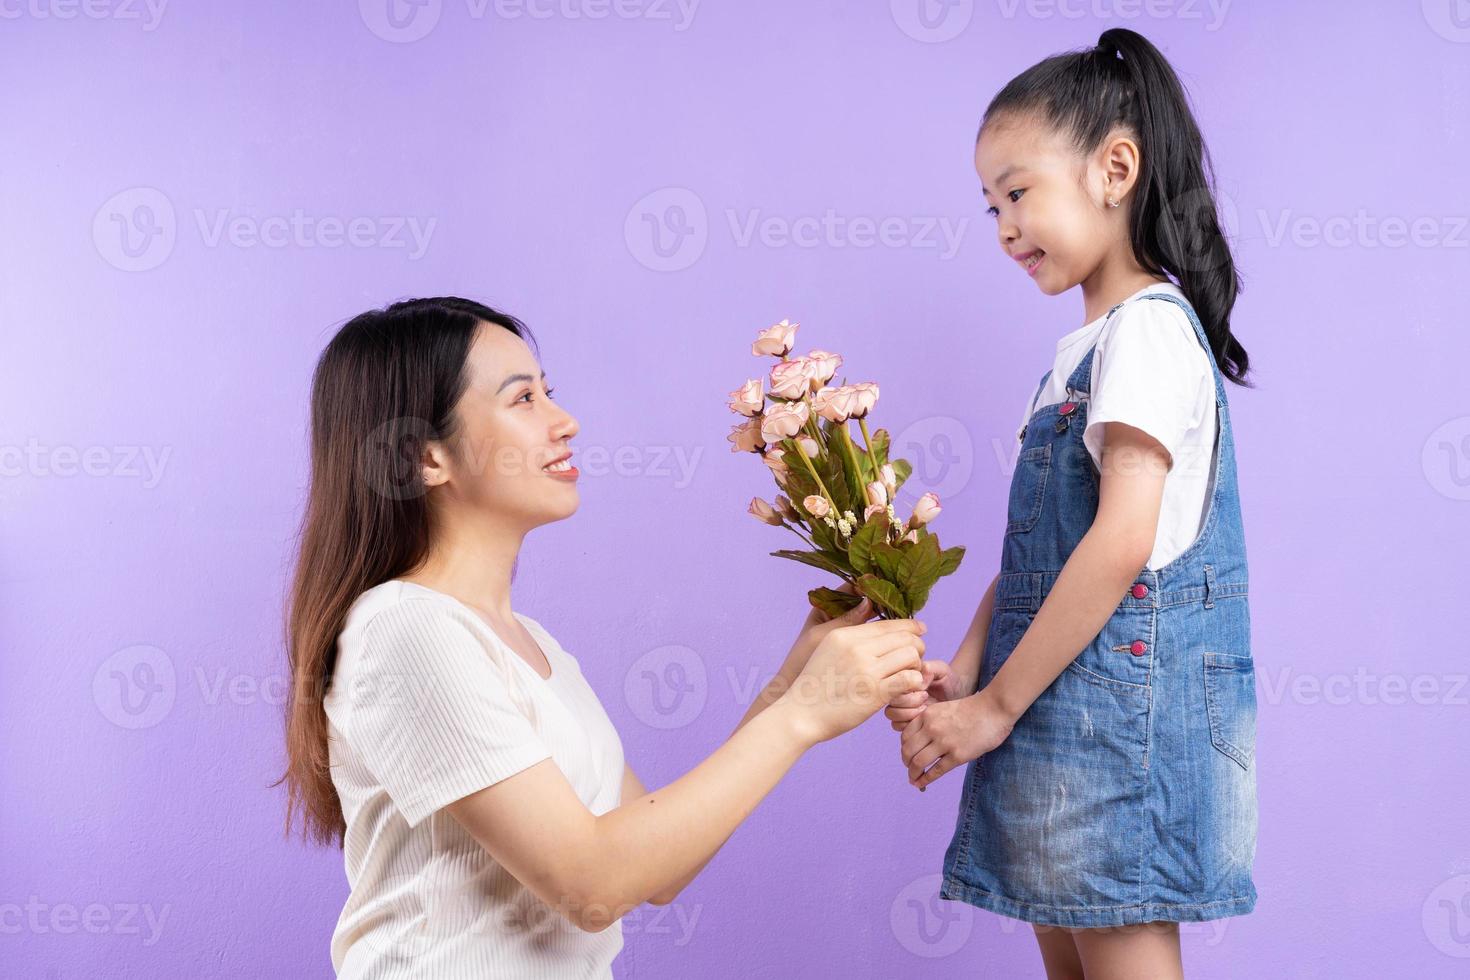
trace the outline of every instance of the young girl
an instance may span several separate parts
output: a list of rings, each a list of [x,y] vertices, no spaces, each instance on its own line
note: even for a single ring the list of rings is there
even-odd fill
[[[952,663],[925,663],[929,691],[903,697],[888,709],[912,783],[921,788],[968,762],[956,832],[946,854],[941,895],[1033,923],[1048,978],[1181,977],[1177,924],[1248,913],[1257,899],[1251,875],[1257,820],[1254,760],[1255,696],[1247,595],[1247,563],[1224,378],[1243,385],[1249,359],[1229,327],[1239,281],[1208,190],[1206,153],[1177,76],[1156,48],[1132,30],[1112,29],[1090,50],[1048,58],[1011,81],[989,104],[978,135],[975,163],[1003,251],[1049,296],[1081,286],[1085,324],[1057,341],[1056,357],[1022,419],[1000,566]]]
[[[519,321],[475,302],[443,297],[405,302],[357,316],[338,331],[317,364],[311,404],[312,475],[287,637],[294,685],[288,711],[288,832],[298,809],[311,836],[343,847],[350,893],[331,941],[331,963],[341,978],[606,978],[621,942],[618,918],[642,902],[671,902],[808,747],[854,727],[903,692],[921,691],[922,626],[912,620],[865,623],[869,606],[822,624],[814,613],[779,671],[726,742],[694,770],[660,790],[649,793],[625,761],[619,737],[576,661],[539,622],[511,609],[511,576],[524,537],[532,528],[572,516],[579,501],[571,444],[578,422],[555,402]]]

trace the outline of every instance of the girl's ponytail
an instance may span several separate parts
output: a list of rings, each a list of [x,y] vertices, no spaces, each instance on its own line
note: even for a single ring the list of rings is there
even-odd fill
[[[1118,27],[1104,31],[1094,49],[1049,57],[1012,80],[988,105],[981,128],[1000,115],[1035,113],[1071,137],[1080,153],[1089,153],[1118,128],[1131,132],[1140,144],[1141,165],[1131,211],[1130,238],[1135,257],[1148,272],[1175,278],[1199,317],[1223,376],[1245,386],[1250,362],[1246,351],[1230,332],[1230,315],[1241,285],[1230,248],[1222,232],[1213,192],[1209,157],[1178,76],[1158,49],[1139,33]]]

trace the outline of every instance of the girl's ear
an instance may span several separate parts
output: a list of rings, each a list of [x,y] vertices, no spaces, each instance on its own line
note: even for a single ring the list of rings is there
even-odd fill
[[[1106,140],[1100,150],[1100,166],[1102,181],[1102,200],[1098,203],[1105,208],[1120,205],[1136,183],[1139,175],[1141,160],[1138,144],[1130,136],[1119,134]]]

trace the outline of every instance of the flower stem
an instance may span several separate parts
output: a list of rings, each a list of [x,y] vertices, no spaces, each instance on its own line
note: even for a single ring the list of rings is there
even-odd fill
[[[850,433],[845,422],[837,425],[844,452],[860,482],[863,474]],[[866,487],[860,487],[854,494],[861,499],[865,499]]]
[[[865,416],[858,419],[860,427],[864,437],[866,450],[873,468],[873,480],[881,480],[881,468],[878,463],[876,455],[873,449],[873,442],[867,426]]]
[[[841,512],[836,502],[816,471],[811,460],[802,449],[798,440],[797,447],[797,453],[802,459],[811,475],[835,514],[840,516]]]

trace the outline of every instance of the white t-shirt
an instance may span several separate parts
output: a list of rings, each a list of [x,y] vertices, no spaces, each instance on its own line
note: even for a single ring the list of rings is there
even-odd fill
[[[332,773],[347,824],[343,858],[351,890],[332,937],[331,960],[339,978],[607,978],[623,942],[620,922],[594,934],[579,929],[553,907],[542,902],[500,865],[442,807],[551,757],[591,812],[599,815],[619,806],[625,764],[620,738],[573,657],[532,618],[515,614],[535,638],[552,666],[548,680],[503,642],[476,612],[446,594],[403,580],[391,580],[362,593],[351,608],[339,637],[332,684],[326,697]]]
[[[1156,439],[1172,456],[1171,468],[1165,479],[1160,518],[1148,569],[1158,569],[1183,553],[1196,538],[1204,520],[1217,424],[1214,382],[1207,354],[1183,309],[1170,301],[1136,301],[1146,293],[1161,292],[1184,298],[1182,291],[1173,283],[1158,283],[1135,292],[1111,318],[1099,317],[1057,341],[1055,363],[1045,386],[1022,418],[1022,428],[1036,409],[1066,401],[1066,382],[1095,342],[1096,350],[1091,366],[1090,397],[1084,443],[1095,464],[1100,465],[1105,422],[1114,421],[1134,426]]]

